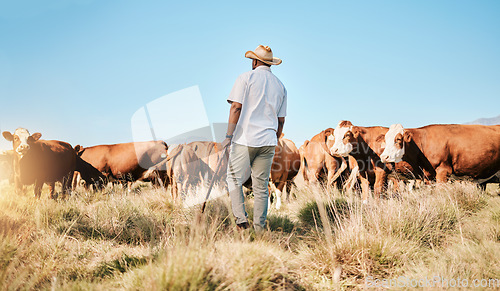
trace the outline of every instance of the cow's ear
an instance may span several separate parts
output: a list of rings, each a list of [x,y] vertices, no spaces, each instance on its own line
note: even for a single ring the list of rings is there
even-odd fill
[[[339,122],[338,127],[349,127],[353,126],[352,122],[347,120],[343,120]]]
[[[42,134],[38,132],[33,134],[32,135],[32,136],[34,140],[35,141],[39,140],[41,138]]]
[[[353,134],[354,138],[356,138],[357,139],[361,131],[359,127],[352,127],[351,131]]]
[[[12,134],[8,131],[3,131],[5,132],[2,132],[3,137],[8,141],[13,141],[14,138]]]
[[[334,130],[333,128],[328,128],[324,130],[325,137],[326,136],[328,136],[333,134]]]
[[[405,130],[403,137],[405,142],[409,143],[412,139],[412,134],[410,132],[406,131]]]
[[[74,148],[75,153],[79,156],[81,156],[84,150],[84,148],[80,145],[76,145]]]

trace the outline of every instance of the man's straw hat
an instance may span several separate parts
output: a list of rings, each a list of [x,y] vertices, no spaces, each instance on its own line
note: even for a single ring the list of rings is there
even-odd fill
[[[248,51],[245,53],[245,57],[247,58],[259,60],[267,64],[272,65],[278,65],[282,63],[282,60],[278,58],[273,57],[272,49],[268,46],[259,45],[254,51]]]

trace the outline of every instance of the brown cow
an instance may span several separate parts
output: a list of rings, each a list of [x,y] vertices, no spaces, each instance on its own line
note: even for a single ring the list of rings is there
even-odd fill
[[[276,188],[276,209],[281,209],[281,197],[286,185],[286,200],[289,201],[289,196],[293,180],[298,173],[301,165],[301,160],[299,151],[291,140],[283,138],[283,136],[278,140],[278,144],[276,147],[271,170],[270,182],[274,184]]]
[[[349,182],[356,176],[361,180],[363,199],[363,203],[367,201],[371,186],[374,188],[375,197],[378,198],[386,186],[388,170],[383,162],[381,162],[379,155],[381,152],[381,145],[383,141],[383,137],[388,130],[386,127],[363,127],[355,126],[349,121],[341,121],[334,131],[334,143],[330,150],[332,155],[346,157],[349,155],[353,158],[349,161],[354,164]]]
[[[147,142],[136,142],[106,145],[100,145],[84,148],[79,145],[75,146],[75,150],[80,157],[105,175],[109,179],[131,182],[139,180],[146,180],[143,176],[146,171],[150,168],[166,159],[168,146],[162,141],[149,141]]]
[[[468,176],[474,179],[479,179],[483,187],[491,179],[500,174],[500,125],[489,126],[477,125],[460,125],[454,124],[432,125],[411,129],[404,129],[401,125],[397,124],[391,126],[385,137],[385,148],[381,156],[383,162],[389,163],[402,161],[408,164],[407,170],[416,177],[429,181],[435,180],[439,183],[446,182],[451,174],[458,176]]]
[[[13,134],[8,131],[2,133],[5,139],[13,142],[13,148],[15,152],[14,164],[15,182],[15,187],[17,192],[22,191],[23,185],[29,185],[34,184],[34,191],[35,197],[40,198],[43,184],[46,183],[49,185],[51,198],[55,198],[55,181],[61,181],[64,195],[71,189],[71,182],[75,168],[76,156],[72,147],[67,143],[61,141],[51,140],[39,140],[42,133],[35,133],[31,136],[25,128],[18,128]]]
[[[75,189],[83,179],[84,183],[85,181],[84,186],[87,190],[90,187],[94,186],[96,190],[101,189],[104,187],[107,180],[106,177],[100,171],[84,160],[81,157],[77,156],[76,161],[75,168],[75,172],[73,177],[72,188]]]
[[[327,183],[327,186],[333,186],[340,175],[345,169],[345,162],[341,158],[332,156],[330,153],[329,149],[333,144],[333,128],[328,128],[311,138],[309,142],[304,143],[303,147],[303,158],[302,162],[303,166],[304,179],[306,182],[315,183],[326,179]]]

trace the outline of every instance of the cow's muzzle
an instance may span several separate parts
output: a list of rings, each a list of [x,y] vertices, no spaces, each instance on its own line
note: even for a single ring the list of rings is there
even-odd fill
[[[30,147],[29,145],[25,144],[21,145],[19,145],[16,150],[16,153],[22,157],[23,156],[29,151]]]

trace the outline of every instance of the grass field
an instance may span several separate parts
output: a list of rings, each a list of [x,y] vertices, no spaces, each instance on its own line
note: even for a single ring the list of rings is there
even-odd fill
[[[279,211],[271,209],[268,216],[269,231],[258,237],[250,230],[237,232],[230,212],[228,196],[211,201],[204,216],[199,216],[199,207],[183,208],[181,203],[173,200],[168,192],[143,186],[129,192],[117,186],[97,193],[78,191],[64,201],[49,200],[46,188],[40,200],[33,199],[32,188],[23,195],[15,195],[10,185],[0,189],[0,290],[28,289],[101,290],[266,290],[270,289],[297,290],[325,290],[355,288],[385,284],[412,284],[424,278],[441,278],[436,287],[466,279],[472,285],[474,281],[492,286],[500,276],[500,198],[495,184],[484,193],[472,184],[456,182],[441,186],[429,186],[410,192],[403,192],[364,206],[355,194],[314,188],[301,188],[293,190],[293,198]],[[248,199],[248,209],[251,216],[252,199]]]

